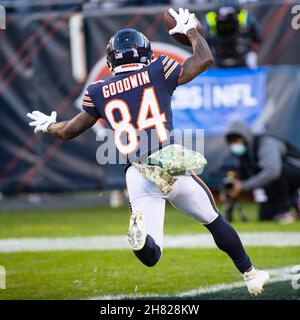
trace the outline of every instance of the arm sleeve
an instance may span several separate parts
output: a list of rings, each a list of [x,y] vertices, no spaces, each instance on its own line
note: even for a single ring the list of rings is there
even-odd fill
[[[161,56],[164,78],[165,78],[167,89],[171,95],[178,85],[178,80],[182,72],[182,65],[177,62],[177,61],[173,59],[168,56]]]
[[[286,151],[286,147],[283,142],[271,137],[266,137],[261,140],[258,152],[259,163],[258,164],[261,169],[257,174],[248,179],[243,181],[243,186],[245,191],[248,191],[257,188],[263,187],[272,181],[280,177],[282,170],[282,157]]]
[[[83,95],[82,106],[83,110],[87,112],[92,116],[96,118],[96,119],[101,118],[98,112],[97,111],[96,107],[92,100],[91,96],[89,94],[88,90],[86,90],[84,96]]]

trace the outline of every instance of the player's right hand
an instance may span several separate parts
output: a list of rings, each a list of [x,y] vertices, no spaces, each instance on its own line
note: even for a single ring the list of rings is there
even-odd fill
[[[187,31],[191,29],[196,28],[198,21],[194,13],[190,13],[188,9],[179,8],[179,13],[178,13],[170,7],[169,12],[173,17],[176,21],[176,26],[172,29],[169,32],[170,36],[176,33],[187,34]]]
[[[30,122],[29,125],[35,127],[34,132],[37,133],[42,132],[44,133],[48,131],[48,127],[51,126],[49,125],[56,122],[57,113],[54,111],[52,112],[50,116],[48,116],[45,114],[39,111],[34,111],[31,113],[27,113],[27,117],[35,121]]]

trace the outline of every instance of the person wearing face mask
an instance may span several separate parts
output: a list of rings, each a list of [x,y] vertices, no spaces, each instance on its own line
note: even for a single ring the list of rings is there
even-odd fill
[[[260,204],[259,214],[260,220],[267,220],[274,219],[283,222],[291,222],[294,218],[290,211],[292,205],[296,208],[299,216],[300,212],[299,199],[297,191],[300,186],[300,151],[288,143],[276,137],[267,134],[255,135],[247,124],[241,121],[235,121],[229,126],[225,134],[225,139],[231,152],[238,160],[238,170],[237,174],[238,178],[234,180],[233,186],[229,193],[230,198],[237,198],[241,193],[261,189],[263,189],[265,194],[264,200]]]

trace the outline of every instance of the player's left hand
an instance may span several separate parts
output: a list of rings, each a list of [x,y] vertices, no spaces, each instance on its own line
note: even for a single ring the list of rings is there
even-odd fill
[[[30,122],[29,125],[35,127],[34,132],[37,133],[42,132],[44,133],[48,131],[48,127],[53,123],[56,122],[57,113],[54,111],[52,112],[50,116],[48,116],[45,114],[39,111],[34,111],[31,113],[27,113],[27,116],[34,121]]]
[[[187,31],[191,29],[196,28],[198,21],[194,13],[190,13],[188,9],[179,8],[179,13],[178,13],[170,7],[169,12],[173,17],[176,21],[176,25],[173,29],[169,30],[169,34],[172,35],[176,33],[187,34]]]
[[[228,189],[228,193],[229,197],[233,198],[237,198],[243,191],[243,185],[241,180],[235,179],[233,185],[233,186],[229,191]]]

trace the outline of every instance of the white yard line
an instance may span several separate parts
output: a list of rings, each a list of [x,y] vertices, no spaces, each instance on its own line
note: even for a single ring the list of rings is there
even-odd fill
[[[224,291],[231,290],[237,288],[245,287],[245,281],[240,281],[227,284],[219,284],[187,291],[179,292],[168,294],[139,294],[117,295],[108,295],[91,297],[90,300],[115,300],[128,299],[151,298],[187,298],[192,297]],[[268,270],[271,277],[270,282],[272,283],[288,281],[292,281],[298,278],[299,280],[299,274],[296,273],[300,271],[300,265],[298,266],[290,266],[282,268],[276,269],[272,269]],[[291,291],[292,289],[292,283],[291,285]]]
[[[130,249],[125,236],[91,236],[89,237],[50,238],[18,238],[0,239],[0,253],[23,252],[63,251],[76,250],[107,250]],[[273,247],[285,247],[300,246],[300,232],[255,232],[251,233],[239,233],[245,246],[252,247],[270,246]],[[210,234],[205,233],[201,234],[173,235],[166,235],[164,238],[164,248],[215,248],[214,242]]]

